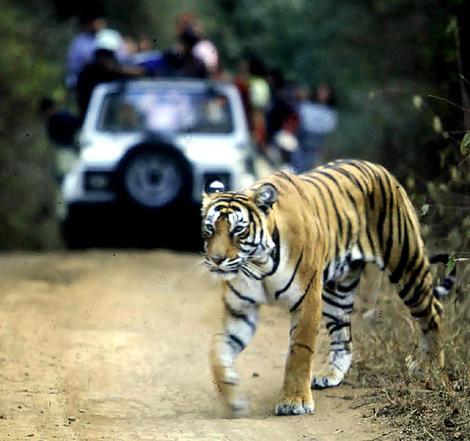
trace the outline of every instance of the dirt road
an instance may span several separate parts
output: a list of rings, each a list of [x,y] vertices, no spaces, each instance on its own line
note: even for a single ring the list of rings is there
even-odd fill
[[[354,410],[352,404],[361,391],[347,386],[315,393],[316,414],[303,417],[274,417],[273,412],[277,393],[282,382],[283,362],[287,345],[288,316],[282,311],[273,307],[263,309],[260,330],[251,345],[241,357],[239,364],[244,384],[251,394],[252,411],[248,418],[230,419],[217,399],[217,391],[211,380],[208,365],[208,346],[218,316],[219,290],[198,264],[200,256],[162,251],[150,252],[106,252],[74,254],[24,255],[17,254],[0,256],[0,440],[26,439],[51,440],[228,440],[240,441],[261,440],[377,440],[387,430],[374,426],[360,415],[364,408]],[[326,340],[324,333],[320,341],[320,356],[325,356]]]

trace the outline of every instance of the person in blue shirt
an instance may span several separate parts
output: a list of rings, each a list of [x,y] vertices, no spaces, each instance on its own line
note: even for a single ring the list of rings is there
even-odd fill
[[[65,81],[67,88],[73,91],[76,87],[78,76],[85,66],[92,61],[95,49],[95,45],[96,35],[100,30],[105,28],[106,22],[100,13],[84,13],[79,17],[81,28],[81,32],[74,37],[69,47],[67,56]]]
[[[334,108],[334,98],[332,90],[329,86],[322,84],[317,88],[314,96],[314,100],[310,100],[310,93],[308,88],[304,86],[298,88],[297,95],[297,99],[298,127],[297,131],[298,147],[292,154],[291,161],[291,165],[296,173],[302,173],[311,170],[317,163],[327,135],[334,131],[337,125],[337,114]]]

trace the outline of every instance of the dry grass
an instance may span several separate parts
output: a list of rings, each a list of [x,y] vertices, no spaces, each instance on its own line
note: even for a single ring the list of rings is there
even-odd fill
[[[461,264],[457,286],[448,301],[444,334],[444,344],[446,355],[446,366],[444,371],[432,367],[421,379],[409,374],[405,362],[406,357],[416,351],[420,331],[386,278],[373,270],[368,270],[358,298],[353,319],[353,329],[355,341],[355,360],[347,381],[360,387],[375,388],[367,399],[373,402],[372,411],[367,416],[386,420],[392,429],[393,440],[470,440],[470,291],[470,268]]]

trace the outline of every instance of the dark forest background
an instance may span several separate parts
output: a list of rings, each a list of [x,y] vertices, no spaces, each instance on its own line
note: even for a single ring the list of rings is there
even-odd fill
[[[153,40],[157,49],[166,49],[173,42],[176,16],[181,11],[194,11],[203,23],[207,35],[217,44],[225,70],[236,72],[239,61],[252,54],[262,58],[269,67],[281,69],[288,79],[312,85],[324,82],[334,85],[338,97],[339,127],[328,143],[325,158],[357,157],[378,161],[391,169],[413,194],[417,207],[421,207],[426,233],[432,232],[442,241],[444,237],[459,251],[464,252],[469,242],[470,214],[469,140],[463,136],[470,128],[469,94],[470,86],[470,55],[469,4],[463,0],[352,0],[345,2],[326,0],[221,0],[215,1],[193,0],[106,0],[102,2],[110,26],[125,35],[148,34]],[[52,0],[0,0],[0,249],[39,249],[61,247],[56,218],[57,186],[53,178],[54,148],[48,144],[37,109],[40,98],[48,94],[66,105],[67,101],[63,80],[65,55],[70,41],[77,30],[76,16],[83,2]]]

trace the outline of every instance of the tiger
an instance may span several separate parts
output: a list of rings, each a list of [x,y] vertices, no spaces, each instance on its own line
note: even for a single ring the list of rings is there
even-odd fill
[[[371,263],[388,272],[391,283],[399,286],[399,296],[420,325],[422,353],[439,366],[445,366],[440,333],[443,317],[443,306],[440,300],[449,294],[455,279],[455,267],[439,286],[434,287],[429,264],[448,261],[444,254],[428,259],[420,232],[418,217],[406,192],[393,175],[380,165],[363,160],[343,159],[324,164],[303,175],[280,171],[258,181],[244,191],[227,191],[220,181],[209,183],[202,197],[202,236],[204,244],[204,262],[207,269],[221,281],[223,288],[223,329],[215,337],[210,350],[210,363],[214,381],[229,408],[235,414],[247,414],[248,398],[241,392],[239,375],[235,367],[236,360],[256,333],[260,305],[279,303],[290,311],[290,337],[282,388],[275,409],[275,415],[296,415],[312,413],[315,409],[311,390],[337,386],[341,384],[351,365],[353,353],[351,319],[355,295],[365,264]],[[313,375],[312,360],[322,315],[330,338],[330,349],[326,373]]]

